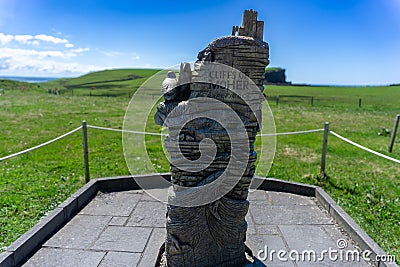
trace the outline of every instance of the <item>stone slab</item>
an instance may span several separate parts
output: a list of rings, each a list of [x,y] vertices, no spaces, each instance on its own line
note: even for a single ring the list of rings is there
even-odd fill
[[[282,250],[287,251],[287,247],[286,247],[283,239],[281,236],[273,235],[266,235],[262,236],[258,235],[247,235],[246,245],[252,250],[253,256],[260,260],[263,263],[269,267],[295,267],[294,263],[291,261],[280,261],[277,257],[276,253],[271,254],[271,250],[275,250],[277,251]]]
[[[109,223],[108,225],[118,226],[122,226],[125,225],[128,219],[128,217],[120,217],[116,216],[118,217],[113,217]]]
[[[79,249],[88,249],[97,239],[108,224],[112,217],[110,216],[100,216],[80,215],[78,214],[58,232],[50,239],[45,243],[45,246],[50,247],[70,248]]]
[[[138,265],[138,267],[143,267],[154,266],[158,257],[160,249],[163,244],[165,240],[166,234],[166,229],[164,228],[154,228],[152,232],[149,240],[147,244],[144,252],[140,261]]]
[[[143,193],[135,191],[126,191],[124,192],[117,192],[105,193],[99,192],[95,198],[86,206],[78,214],[93,215],[100,215],[123,216],[129,216],[141,198]]]
[[[271,192],[266,192],[267,197],[269,202],[273,205],[280,205],[278,206],[287,205],[316,205],[315,201],[310,197],[298,195],[290,193],[283,193],[275,192],[269,191]]]
[[[134,252],[139,253],[143,252],[148,239],[150,236],[152,229],[150,228],[137,227],[115,226],[109,226],[103,231],[99,237],[91,247],[91,249],[99,250],[112,251]]]
[[[250,208],[256,225],[292,225],[299,224],[297,225],[306,224],[332,224],[333,222],[331,218],[327,216],[327,214],[316,206],[295,205],[287,206],[275,206],[255,204],[250,203]]]
[[[278,227],[282,233],[283,236],[287,242],[289,249],[291,249],[299,251],[303,250],[312,249],[317,251],[321,251],[330,247],[337,249],[336,243],[332,237],[325,231],[321,225],[279,225]],[[303,238],[298,238],[300,236]]]
[[[129,226],[155,227],[165,227],[166,219],[166,205],[160,202],[150,201],[140,201],[132,213],[126,225]]]
[[[88,266],[98,266],[101,261],[107,252],[79,250],[56,248],[42,248],[22,266],[27,267],[40,267],[44,266],[49,267],[57,267],[61,266],[65,267]]]
[[[255,225],[256,230],[258,235],[280,235],[279,229],[278,229],[277,225]]]
[[[140,258],[140,253],[117,252],[112,251],[109,251],[99,265],[99,267],[127,267],[136,266]]]
[[[334,228],[334,226],[300,225],[293,226],[287,225],[281,225],[279,227],[287,244],[289,249],[298,252],[300,256],[296,262],[298,266],[319,266],[323,265],[330,266],[370,266],[366,262],[359,257],[347,256],[347,251],[356,251],[359,253],[356,249],[345,236],[339,234],[339,230]],[[336,251],[330,257],[326,251],[332,251]],[[315,255],[310,254],[311,250]],[[298,236],[302,236],[301,240]]]
[[[266,191],[260,190],[254,190],[256,191],[249,192],[247,200],[248,199],[250,201],[267,201],[268,199]]]

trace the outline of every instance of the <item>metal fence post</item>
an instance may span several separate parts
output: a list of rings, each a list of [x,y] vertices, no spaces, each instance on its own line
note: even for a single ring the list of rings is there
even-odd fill
[[[394,124],[393,130],[392,130],[390,142],[388,151],[391,153],[392,152],[395,140],[397,131],[399,124],[400,118],[400,114],[397,114]]]
[[[327,151],[328,140],[329,132],[329,122],[326,122],[324,125],[324,132],[322,148],[321,165],[320,174],[323,176],[325,176],[326,157]]]
[[[87,123],[86,121],[82,121],[82,134],[84,159],[85,178],[85,182],[88,183],[90,180],[89,167],[88,148],[88,144],[87,127]]]

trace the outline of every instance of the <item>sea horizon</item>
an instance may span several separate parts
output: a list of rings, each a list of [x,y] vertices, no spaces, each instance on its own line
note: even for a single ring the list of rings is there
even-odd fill
[[[61,79],[63,77],[44,77],[26,76],[12,76],[2,75],[1,74],[0,79],[17,81],[21,82],[36,83],[41,83],[46,82],[57,79]]]

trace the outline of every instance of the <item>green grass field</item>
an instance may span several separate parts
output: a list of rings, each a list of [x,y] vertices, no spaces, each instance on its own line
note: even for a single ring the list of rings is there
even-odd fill
[[[317,180],[322,144],[322,133],[314,133],[306,135],[284,136],[277,137],[277,149],[272,168],[268,174],[261,171],[258,175],[322,186],[386,252],[400,258],[400,165],[375,156],[343,142],[330,134],[328,144],[327,169],[328,179],[324,181]],[[0,88],[6,88],[5,93],[0,96],[0,157],[37,145],[80,126],[82,120],[86,120],[89,124],[121,129],[129,97],[143,81],[156,72],[156,70],[121,70],[95,73],[76,79],[60,80],[41,85],[18,83],[0,80]],[[395,116],[400,112],[400,87],[322,87],[268,86],[265,91],[268,96],[284,95],[311,96],[315,98],[313,106],[302,98],[281,98],[278,107],[272,97],[270,103],[275,119],[277,132],[304,130],[320,128],[328,120],[332,130],[354,141],[385,154],[389,143],[389,135],[378,135],[382,128],[392,128]],[[30,228],[42,217],[84,184],[84,177],[81,133],[77,132],[57,142],[40,149],[0,163],[0,247],[5,247]],[[121,133],[89,129],[89,154],[91,178],[129,174],[122,151]],[[147,150],[154,160],[153,164],[156,170],[161,172],[168,171],[169,165],[162,151],[160,138],[146,135]],[[400,159],[400,145],[398,141],[391,156]],[[161,131],[149,117],[148,131]],[[63,90],[61,95],[49,94],[46,90],[56,88]],[[142,164],[139,160],[135,169],[138,173],[144,172]],[[358,98],[362,98],[362,108],[358,107]]]

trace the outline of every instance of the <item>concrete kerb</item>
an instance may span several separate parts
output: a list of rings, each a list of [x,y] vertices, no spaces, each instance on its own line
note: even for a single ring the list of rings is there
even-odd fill
[[[37,251],[40,247],[43,244],[57,231],[64,225],[97,194],[97,184],[96,180],[92,180],[81,188],[47,215],[34,226],[9,246],[4,253],[0,254],[0,267],[19,266]]]
[[[312,185],[308,185],[294,182],[280,180],[278,179],[270,178],[254,177],[254,179],[259,179],[264,181],[262,183],[258,189],[260,189],[266,191],[273,191],[280,192],[291,193],[304,196],[315,197],[315,191],[317,187]]]
[[[5,252],[0,254],[0,267],[2,267],[15,266],[14,261],[14,254],[11,252],[7,251]]]
[[[9,246],[6,250],[6,252],[11,252],[14,264],[18,265],[35,253],[38,248],[42,245],[44,241],[51,237],[59,228],[65,221],[65,216],[63,208],[56,208],[19,238]]]
[[[328,212],[337,223],[341,227],[342,227],[347,234],[355,241],[359,248],[363,251],[369,250],[372,253],[369,258],[375,258],[377,255],[382,256],[387,256],[387,253],[366,233],[361,228],[331,197],[321,188],[317,187],[315,196],[317,200]],[[378,264],[379,267],[392,266],[398,266],[394,263],[388,263],[380,261]]]
[[[16,266],[20,265],[32,255],[58,230],[62,227],[89,202],[96,195],[98,191],[107,192],[131,190],[139,190],[140,188],[135,181],[134,177],[150,179],[161,174],[147,174],[149,175],[126,176],[93,179],[56,208],[45,217],[38,223],[8,247],[4,253],[0,254],[0,267]],[[387,255],[354,221],[343,209],[339,207],[329,195],[320,187],[270,178],[254,177],[263,181],[259,188],[260,190],[290,193],[306,196],[316,197],[317,201],[323,206],[334,219],[349,235],[356,242],[357,242],[362,250],[370,250],[373,255]],[[398,266],[395,264],[388,264],[381,261],[378,266]],[[168,181],[170,178],[170,174],[164,173],[160,175]]]

